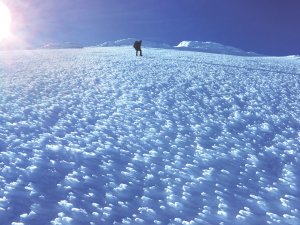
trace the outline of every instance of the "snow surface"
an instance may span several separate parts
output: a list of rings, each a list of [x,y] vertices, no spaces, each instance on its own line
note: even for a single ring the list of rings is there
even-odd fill
[[[214,53],[223,54],[239,55],[241,56],[246,55],[250,56],[250,55],[254,56],[258,56],[258,54],[251,52],[247,52],[243,50],[231,46],[227,46],[219,43],[211,42],[190,41],[189,41],[182,41],[176,46],[174,47],[178,48],[192,50],[198,50],[198,51]]]
[[[300,224],[300,120],[300,61],[290,57],[245,57],[150,48],[144,51],[144,57],[136,57],[132,47],[99,48],[58,50],[40,50],[0,52],[0,224],[25,225],[58,224],[170,224],[230,225],[261,224]]]

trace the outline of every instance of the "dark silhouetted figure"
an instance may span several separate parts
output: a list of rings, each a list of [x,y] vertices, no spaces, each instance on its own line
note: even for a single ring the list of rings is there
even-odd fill
[[[132,46],[135,48],[136,52],[136,56],[138,56],[138,52],[140,52],[140,56],[142,56],[142,52],[141,48],[142,40],[138,41],[135,41],[134,45]]]

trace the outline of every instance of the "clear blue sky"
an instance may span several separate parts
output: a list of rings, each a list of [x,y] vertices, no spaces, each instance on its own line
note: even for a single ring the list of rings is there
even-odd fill
[[[29,42],[38,43],[53,41],[69,41],[89,45],[100,43],[104,41],[132,37],[147,40],[159,41],[171,44],[177,44],[183,40],[213,41],[255,52],[276,55],[300,54],[300,0],[294,0],[25,0],[5,1],[14,13],[14,29],[16,34],[21,36]]]

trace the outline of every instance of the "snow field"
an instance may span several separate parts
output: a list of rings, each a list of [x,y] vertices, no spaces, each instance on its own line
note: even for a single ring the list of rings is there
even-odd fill
[[[144,57],[136,57],[133,48],[123,47],[63,50],[45,50],[6,52],[0,52],[0,224],[202,224],[236,225],[243,224],[300,224],[299,176],[300,156],[300,100],[299,90],[300,62],[297,58],[281,57],[244,57],[159,49],[144,49]]]

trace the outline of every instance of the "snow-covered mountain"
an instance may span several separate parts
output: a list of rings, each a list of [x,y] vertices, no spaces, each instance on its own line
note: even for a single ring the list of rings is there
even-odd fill
[[[125,38],[127,39],[122,39],[114,41],[108,41],[103,43],[98,46],[102,47],[108,47],[125,46],[133,46],[134,42],[139,39],[133,38]],[[158,48],[171,48],[171,46],[167,44],[156,42],[146,40],[142,40],[142,45],[143,47]]]
[[[179,48],[193,50],[212,53],[230,54],[237,55],[258,55],[258,54],[251,52],[247,52],[237,48],[230,46],[223,45],[219,43],[211,42],[190,41],[182,41],[176,46],[174,47]]]
[[[55,43],[49,43],[45,44],[39,48],[46,49],[64,49],[77,48],[81,48],[85,47],[77,43],[67,42],[57,42]]]
[[[143,40],[142,46],[145,47],[156,48],[171,49],[171,48],[183,50],[196,51],[207,52],[212,53],[238,55],[254,56],[258,56],[258,54],[250,52],[247,52],[237,48],[229,46],[226,46],[218,43],[210,42],[188,41],[184,41],[180,42],[177,46],[172,47],[172,46],[168,44]],[[114,41],[107,41],[97,46],[101,47],[107,47],[128,46],[132,46],[134,42],[139,39],[133,38],[125,38],[127,39],[122,39]]]
[[[126,47],[99,48],[0,52],[0,225],[111,225],[131,224],[154,225],[257,225],[300,225],[300,94],[300,61],[293,57],[247,57],[153,48],[145,49],[143,57],[136,57],[132,48]]]
[[[3,51],[14,50],[19,50],[30,49],[32,46],[25,42],[21,40],[14,36],[7,38],[0,41],[0,51],[5,50]]]

